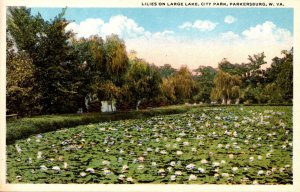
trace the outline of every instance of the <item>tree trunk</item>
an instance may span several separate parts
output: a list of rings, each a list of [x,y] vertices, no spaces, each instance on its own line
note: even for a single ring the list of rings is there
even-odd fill
[[[230,105],[231,103],[231,99],[228,99],[227,101],[227,105]]]
[[[235,104],[239,104],[240,100],[241,99],[237,98]]]
[[[138,100],[136,104],[136,111],[140,110],[138,109],[140,108],[138,108],[141,102],[141,100]]]
[[[226,99],[224,98],[222,98],[222,103],[223,105],[226,104]]]

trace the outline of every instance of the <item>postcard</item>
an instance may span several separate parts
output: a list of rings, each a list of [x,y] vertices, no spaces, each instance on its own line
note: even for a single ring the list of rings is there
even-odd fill
[[[294,192],[299,190],[299,130],[299,105],[298,82],[299,66],[295,65],[299,59],[299,3],[295,1],[256,1],[207,1],[195,0],[163,1],[149,0],[75,1],[1,1],[1,64],[1,98],[1,150],[0,191],[221,191],[271,191]]]

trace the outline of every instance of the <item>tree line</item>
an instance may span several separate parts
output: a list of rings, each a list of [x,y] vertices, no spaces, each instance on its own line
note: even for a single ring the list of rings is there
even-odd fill
[[[7,114],[16,113],[22,116],[28,116],[36,114],[75,113],[80,107],[85,111],[100,111],[101,100],[116,101],[118,109],[124,110],[187,103],[220,103],[224,104],[243,103],[292,103],[293,95],[293,50],[287,51],[282,51],[283,57],[274,57],[271,66],[264,70],[260,67],[266,63],[264,52],[249,57],[247,63],[236,64],[230,63],[227,59],[223,59],[216,68],[208,66],[200,66],[192,71],[186,66],[176,69],[169,64],[162,66],[157,66],[137,57],[135,50],[127,53],[125,42],[115,34],[109,35],[105,39],[97,35],[86,38],[77,39],[72,31],[65,31],[66,26],[70,23],[64,17],[65,9],[58,15],[50,21],[44,20],[40,14],[32,15],[30,9],[23,7],[9,7],[7,16],[6,47],[7,85],[6,91]]]

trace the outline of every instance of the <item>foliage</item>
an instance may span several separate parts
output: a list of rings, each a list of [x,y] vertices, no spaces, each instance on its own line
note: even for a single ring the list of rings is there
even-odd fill
[[[169,64],[164,64],[164,65],[159,67],[159,71],[162,78],[167,78],[172,76],[177,73],[176,69],[175,69]]]
[[[77,68],[76,55],[71,45],[70,45],[69,40],[73,35],[69,32],[65,32],[65,28],[69,23],[63,18],[64,10],[59,15],[49,22],[42,19],[40,15],[34,16],[30,16],[30,9],[10,7],[9,10],[10,14],[8,20],[8,29],[16,44],[19,51],[25,51],[32,60],[34,68],[34,74],[36,90],[41,96],[41,100],[39,104],[43,107],[42,110],[43,113],[59,113],[76,111],[78,107],[76,101],[77,85],[74,81],[73,71]]]
[[[85,125],[91,123],[96,123],[108,121],[112,121],[124,119],[128,119],[143,118],[150,117],[158,115],[164,115],[182,113],[187,111],[191,107],[183,106],[168,106],[164,107],[146,110],[117,112],[105,114],[106,113],[93,113],[75,114],[53,115],[45,115],[29,117],[18,119],[7,119],[6,140],[6,144],[12,144],[17,140],[25,138],[33,134],[37,134],[51,131],[55,131],[62,128],[66,128],[81,125]]]
[[[198,91],[196,95],[194,96],[194,100],[198,101],[199,102],[210,103],[210,94],[213,88],[214,84],[214,82],[213,81],[217,73],[217,70],[209,66],[199,66],[198,69],[194,70],[197,74],[195,76],[196,86],[198,87]]]
[[[211,96],[212,100],[216,101],[221,100],[222,102],[222,104],[231,104],[231,100],[236,100],[236,102],[237,104],[240,96],[240,89],[239,85],[241,84],[241,81],[239,77],[235,75],[234,76],[224,72],[220,70],[217,74],[214,80],[214,84],[215,86],[212,91],[211,94]]]
[[[139,104],[144,101],[144,102],[147,101],[151,100],[156,96],[160,94],[160,88],[161,78],[159,74],[158,70],[155,66],[151,65],[148,64],[148,63],[141,59],[135,58],[135,59],[130,61],[130,67],[127,74],[125,78],[126,82],[126,86],[127,90],[130,94],[125,95],[122,99],[123,102],[126,102],[133,106],[132,108],[136,108],[138,111]]]
[[[213,184],[293,184],[292,155],[293,148],[292,141],[292,108],[288,107],[252,106],[242,107],[236,106],[234,107],[224,107],[194,108],[185,113],[173,115],[158,116],[145,119],[126,120],[93,124],[32,136],[26,139],[17,141],[15,145],[7,145],[7,183],[91,183],[114,184],[134,183]]]
[[[6,87],[6,98],[7,114],[17,114],[20,116],[24,116],[30,114],[38,113],[40,110],[39,106],[35,104],[39,100],[39,95],[35,94],[34,86],[33,85],[35,80],[34,77],[34,68],[32,63],[32,59],[30,58],[26,52],[16,52],[13,48],[13,42],[7,38],[6,55],[6,64],[7,70],[6,76],[7,82]]]

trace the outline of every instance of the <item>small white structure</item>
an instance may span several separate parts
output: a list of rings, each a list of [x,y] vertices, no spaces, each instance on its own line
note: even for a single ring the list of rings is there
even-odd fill
[[[110,101],[101,101],[101,112],[112,112],[116,111],[116,101],[114,100]]]

